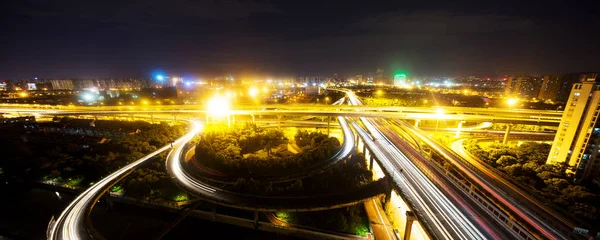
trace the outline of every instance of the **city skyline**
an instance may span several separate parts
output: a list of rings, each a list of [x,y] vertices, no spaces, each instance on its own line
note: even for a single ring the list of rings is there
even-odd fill
[[[519,3],[518,10],[512,7],[516,2],[483,3],[476,5],[436,2],[425,5],[417,3],[397,3],[361,5],[347,4],[299,4],[272,2],[231,2],[227,4],[200,2],[191,3],[175,2],[169,4],[138,2],[111,4],[100,2],[83,5],[71,2],[49,3],[38,1],[4,3],[10,11],[2,24],[4,31],[0,78],[11,79],[44,77],[104,78],[113,76],[132,77],[144,77],[159,69],[167,69],[181,74],[202,75],[243,74],[318,75],[367,73],[383,67],[388,72],[404,71],[410,75],[508,75],[529,74],[534,75],[596,71],[593,60],[600,50],[593,41],[598,35],[594,25],[599,19],[598,15],[587,10],[589,6],[585,4],[545,5],[542,10],[538,5]],[[567,16],[558,18],[548,16]]]

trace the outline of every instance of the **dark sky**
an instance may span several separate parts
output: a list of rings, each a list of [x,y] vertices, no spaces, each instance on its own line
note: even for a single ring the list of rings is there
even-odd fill
[[[476,4],[451,1],[359,1],[321,3],[308,1],[268,1],[120,0],[5,0],[0,9],[0,79],[43,77],[147,77],[153,70],[160,69],[170,74],[204,76],[219,74],[326,75],[337,73],[341,75],[374,72],[379,66],[388,72],[403,71],[411,75],[532,74],[558,73],[600,70],[600,23],[599,8],[590,2],[571,2],[558,3],[515,1],[480,1]]]

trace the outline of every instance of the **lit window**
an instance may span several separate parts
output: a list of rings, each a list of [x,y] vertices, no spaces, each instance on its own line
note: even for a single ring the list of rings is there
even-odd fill
[[[576,92],[575,91],[574,96],[580,96],[580,92]]]

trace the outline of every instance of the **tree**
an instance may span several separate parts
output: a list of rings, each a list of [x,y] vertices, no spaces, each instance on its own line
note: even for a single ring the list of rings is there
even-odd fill
[[[518,163],[517,158],[514,157],[509,155],[503,155],[495,162],[500,166],[510,166],[515,164]]]

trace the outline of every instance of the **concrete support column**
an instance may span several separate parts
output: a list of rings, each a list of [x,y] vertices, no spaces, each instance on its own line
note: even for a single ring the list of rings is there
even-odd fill
[[[416,219],[414,213],[411,211],[406,211],[406,223],[403,240],[409,240],[411,236],[412,227],[413,223]]]
[[[108,210],[112,210],[113,208],[113,203],[109,196],[109,193],[106,193],[105,195],[105,199],[107,203],[107,208]]]
[[[460,137],[460,133],[462,128],[462,124],[466,122],[464,121],[460,121],[458,124],[456,133],[455,137],[458,138]]]
[[[150,114],[151,119],[151,123],[154,123],[154,119],[153,114]]]
[[[372,171],[374,162],[374,158],[372,154],[370,155],[369,166],[369,170]]]
[[[277,115],[278,121],[278,129],[281,129],[281,115]]]
[[[507,127],[506,131],[504,135],[503,142],[501,143],[506,144],[508,142],[508,138],[511,130],[513,126],[513,124],[508,124]]]
[[[329,138],[330,132],[330,121],[331,119],[328,115],[327,120],[327,135]]]
[[[387,179],[387,188],[385,192],[383,207],[383,209],[387,210],[388,207],[392,205],[390,205],[392,195],[393,193],[392,188],[393,190],[391,181],[393,181],[393,179],[386,177]]]
[[[215,221],[216,221],[216,206],[213,206],[211,210],[212,216],[212,220]]]
[[[259,211],[254,211],[254,227],[255,229],[258,228],[258,218],[259,220],[258,215],[259,217],[258,212]]]
[[[421,120],[420,119],[416,119],[415,122],[415,126],[414,126],[417,130],[419,125],[419,124]]]
[[[252,123],[255,123],[255,118],[254,114],[251,114],[252,119]]]
[[[366,150],[366,144],[363,143],[363,147],[362,150],[363,156],[366,156],[366,152],[367,148]]]

